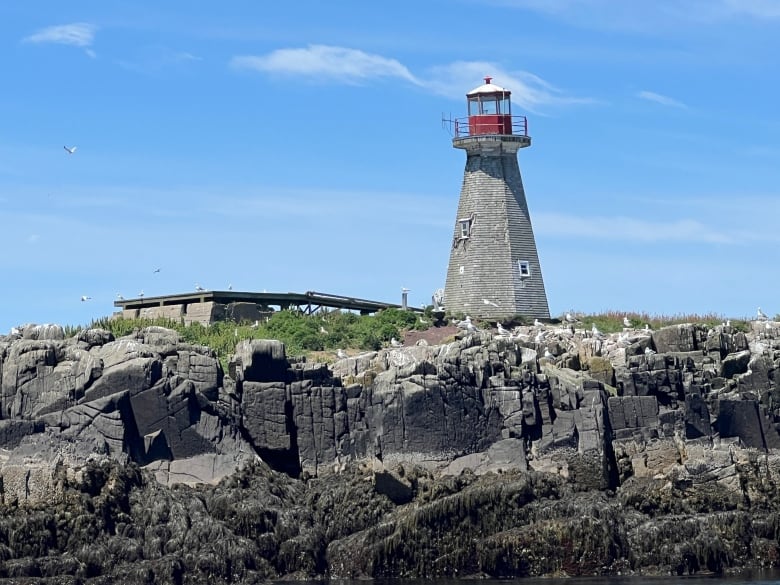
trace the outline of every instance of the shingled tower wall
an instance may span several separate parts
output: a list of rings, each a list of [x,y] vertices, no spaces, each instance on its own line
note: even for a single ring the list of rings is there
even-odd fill
[[[517,150],[530,145],[525,118],[512,124],[508,120],[511,116],[476,116],[469,116],[468,123],[456,124],[456,135],[453,139],[453,147],[466,150],[467,158],[455,226],[445,288],[444,306],[451,313],[460,313],[483,318],[502,318],[519,314],[532,318],[549,318],[549,309],[539,260],[517,158]],[[491,84],[487,78],[487,84],[469,93],[469,97],[486,88],[494,93],[497,89],[502,91],[508,107],[508,92]]]

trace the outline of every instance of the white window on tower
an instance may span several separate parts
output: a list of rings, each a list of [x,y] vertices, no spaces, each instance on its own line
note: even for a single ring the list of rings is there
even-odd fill
[[[520,277],[522,279],[528,278],[531,274],[530,263],[527,261],[522,260],[518,260],[517,264]]]
[[[460,229],[460,239],[466,239],[470,237],[472,220],[471,218],[466,218],[464,219],[459,219],[458,222]]]

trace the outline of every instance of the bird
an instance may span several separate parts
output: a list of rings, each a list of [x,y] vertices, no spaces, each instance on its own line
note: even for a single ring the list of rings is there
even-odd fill
[[[538,320],[540,319],[536,318],[535,317],[533,326],[536,327],[543,327],[543,324]]]
[[[555,356],[548,350],[550,349],[545,348],[544,357],[548,359],[553,359]]]
[[[767,315],[761,310],[761,307],[757,307],[757,319],[763,321],[768,319]]]
[[[535,342],[538,343],[544,342],[543,341],[545,336],[543,332],[541,331],[540,331],[536,334],[535,338]]]
[[[627,333],[623,332],[623,333],[619,334],[617,341],[618,345],[622,345],[628,343],[628,337],[629,337]]]
[[[403,344],[400,342],[394,337],[392,337],[390,341],[390,345],[393,347],[401,347]]]
[[[162,270],[159,268],[157,268],[153,270],[153,273],[158,273]]]
[[[644,351],[645,355],[649,356],[650,355],[654,355],[656,352],[648,346],[649,347],[646,347]]]
[[[90,296],[82,295],[80,300],[83,302],[91,300],[91,298]]]
[[[471,332],[473,332],[477,330],[476,326],[472,322],[470,316],[466,316],[464,320],[457,323],[457,327],[465,330]]]
[[[508,336],[510,335],[510,331],[506,330],[500,322],[497,322],[497,327],[498,335],[501,336]]]
[[[77,147],[75,146],[71,147],[66,146],[62,147],[69,153],[67,154],[74,154],[77,149]]]
[[[143,298],[144,296],[144,292],[145,291],[141,290],[138,295],[139,298]]]
[[[197,283],[195,285],[195,290],[198,292],[202,292],[207,290]]]
[[[632,324],[630,320],[627,316],[624,316],[623,319],[623,325],[628,328],[632,327]]]
[[[596,337],[600,337],[603,335],[597,327],[595,323],[593,323],[591,331],[593,336]]]
[[[565,315],[565,321],[568,323],[575,323],[576,321],[575,317],[569,312],[568,311]]]
[[[120,293],[116,293],[116,296],[117,300],[124,300],[124,298],[122,294]]]
[[[348,355],[344,350],[339,348],[338,350],[337,348],[337,357],[340,359],[344,359],[349,357]]]
[[[500,306],[495,302],[490,300],[485,298],[484,300],[483,298],[483,304],[493,306],[498,308]]]
[[[319,332],[322,334],[327,335],[328,333],[328,331],[321,325],[319,328]]]
[[[649,324],[645,324],[644,329],[645,332],[651,332],[652,330]]]
[[[233,290],[232,284],[228,284],[228,290],[231,291]]]

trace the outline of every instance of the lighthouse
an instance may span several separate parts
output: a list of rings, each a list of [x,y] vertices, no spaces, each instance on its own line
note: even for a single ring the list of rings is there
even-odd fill
[[[519,314],[529,318],[549,318],[549,309],[538,255],[517,157],[518,150],[531,145],[526,116],[512,116],[510,91],[492,83],[492,79],[486,76],[485,83],[466,94],[468,117],[453,120],[453,147],[466,151],[467,157],[455,224],[444,292],[444,305],[448,312],[489,319],[505,318]]]

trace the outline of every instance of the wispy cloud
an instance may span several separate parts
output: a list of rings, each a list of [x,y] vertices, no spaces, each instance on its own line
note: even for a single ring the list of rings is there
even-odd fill
[[[725,9],[736,14],[742,14],[761,19],[773,19],[780,18],[780,2],[777,0],[721,0],[721,3]]]
[[[736,239],[732,235],[718,231],[696,220],[684,219],[669,221],[650,221],[622,216],[614,217],[598,216],[586,217],[555,213],[537,213],[534,218],[535,231],[548,236],[585,238],[642,242],[669,242],[734,243]]]
[[[266,55],[256,56],[236,56],[231,61],[231,65],[237,68],[249,69],[272,74],[304,76],[310,78],[333,79],[348,83],[354,83],[377,78],[398,78],[416,84],[420,83],[409,70],[397,60],[351,48],[323,45],[310,45],[305,48],[288,48],[275,50]]]
[[[62,44],[80,47],[90,47],[93,43],[96,27],[91,24],[83,22],[52,26],[41,29],[29,36],[22,39],[26,42],[35,43],[49,43]]]
[[[186,51],[174,50],[164,46],[155,45],[141,48],[136,57],[128,60],[120,60],[116,63],[125,69],[139,73],[152,75],[171,68],[182,67],[204,60],[202,58]]]
[[[496,63],[482,61],[456,62],[447,65],[432,67],[423,74],[414,75],[404,64],[395,59],[351,48],[320,45],[311,45],[305,48],[291,48],[279,49],[265,55],[253,56],[236,56],[230,62],[233,67],[269,74],[292,76],[330,82],[351,84],[384,78],[394,78],[449,98],[462,100],[464,88],[475,86],[487,74],[493,76],[496,83],[511,89],[514,103],[532,112],[543,106],[582,103],[595,103],[593,99],[568,96],[561,90],[534,74],[522,71],[509,71]]]
[[[643,90],[638,92],[636,96],[642,99],[660,104],[666,106],[680,108],[687,108],[687,105],[682,102],[670,97],[650,91]]]

